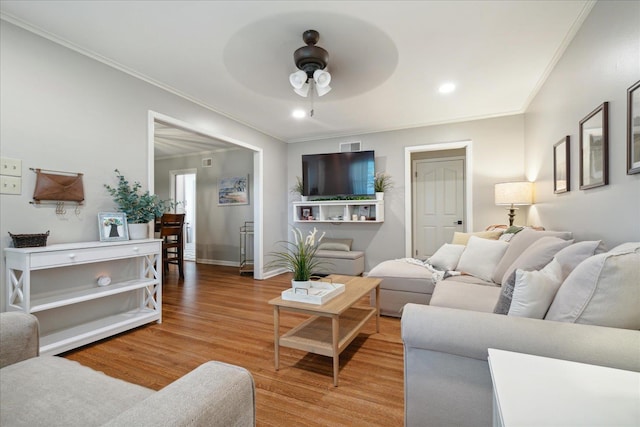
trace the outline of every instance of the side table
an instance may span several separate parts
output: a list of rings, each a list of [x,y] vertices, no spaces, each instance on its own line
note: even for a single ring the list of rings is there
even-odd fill
[[[494,390],[494,426],[538,426],[640,426],[640,373],[605,367],[493,349],[489,349],[489,363]]]

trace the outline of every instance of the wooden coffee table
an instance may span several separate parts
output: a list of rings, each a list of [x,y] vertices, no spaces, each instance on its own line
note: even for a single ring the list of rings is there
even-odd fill
[[[324,304],[318,305],[284,300],[280,297],[270,300],[269,304],[274,305],[274,333],[275,355],[275,370],[279,370],[279,347],[283,346],[326,356],[333,357],[333,378],[334,386],[338,386],[339,356],[346,347],[351,343],[371,317],[376,316],[376,332],[379,332],[380,300],[380,285],[381,279],[373,278],[332,275],[324,279],[345,284],[345,291]],[[312,316],[280,337],[279,318],[281,310],[307,314]],[[376,295],[376,307],[354,307],[355,303],[375,289]]]

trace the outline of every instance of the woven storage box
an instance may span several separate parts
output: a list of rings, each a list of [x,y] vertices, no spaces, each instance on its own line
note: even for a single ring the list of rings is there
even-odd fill
[[[13,240],[14,248],[38,247],[46,246],[47,241],[50,231],[45,232],[47,233],[35,234],[12,234],[10,231],[9,234]]]

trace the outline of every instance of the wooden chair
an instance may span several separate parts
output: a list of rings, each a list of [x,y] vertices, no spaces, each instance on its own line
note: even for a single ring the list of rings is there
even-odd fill
[[[163,266],[164,272],[168,271],[169,264],[174,264],[178,266],[179,274],[179,279],[184,279],[184,273],[183,269],[184,259],[184,245],[183,230],[185,214],[163,214],[160,220],[160,236],[163,240],[163,245],[162,249],[163,257]]]

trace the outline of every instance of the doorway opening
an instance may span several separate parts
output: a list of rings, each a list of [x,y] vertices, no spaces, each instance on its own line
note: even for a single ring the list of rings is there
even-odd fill
[[[176,202],[175,213],[185,213],[185,220],[183,233],[184,237],[184,261],[196,261],[196,222],[197,203],[196,190],[196,179],[197,169],[189,169],[187,170],[178,170],[170,171],[171,179],[171,199]]]
[[[210,131],[199,128],[189,123],[149,110],[148,117],[148,175],[149,191],[154,193],[155,165],[155,151],[154,153],[156,126],[169,126],[195,133],[210,138],[212,145],[215,140],[236,148],[245,149],[252,153],[253,173],[250,174],[249,184],[253,190],[253,201],[252,206],[254,226],[253,252],[254,256],[254,263],[253,278],[260,280],[264,278],[263,225],[263,149],[226,136],[216,134]]]
[[[465,231],[473,229],[472,192],[472,140],[409,147],[405,149],[405,257],[425,257],[443,242],[447,239],[448,234],[458,230]],[[462,190],[462,209],[457,209],[452,217],[449,207],[460,203],[453,198],[436,200],[435,193],[460,196]],[[435,206],[441,211],[421,224],[417,217]],[[431,202],[428,209],[417,204]],[[420,171],[425,174],[419,181],[416,176]],[[431,220],[440,222],[431,225]],[[451,222],[450,227],[445,221]],[[462,170],[460,177],[460,166]]]

